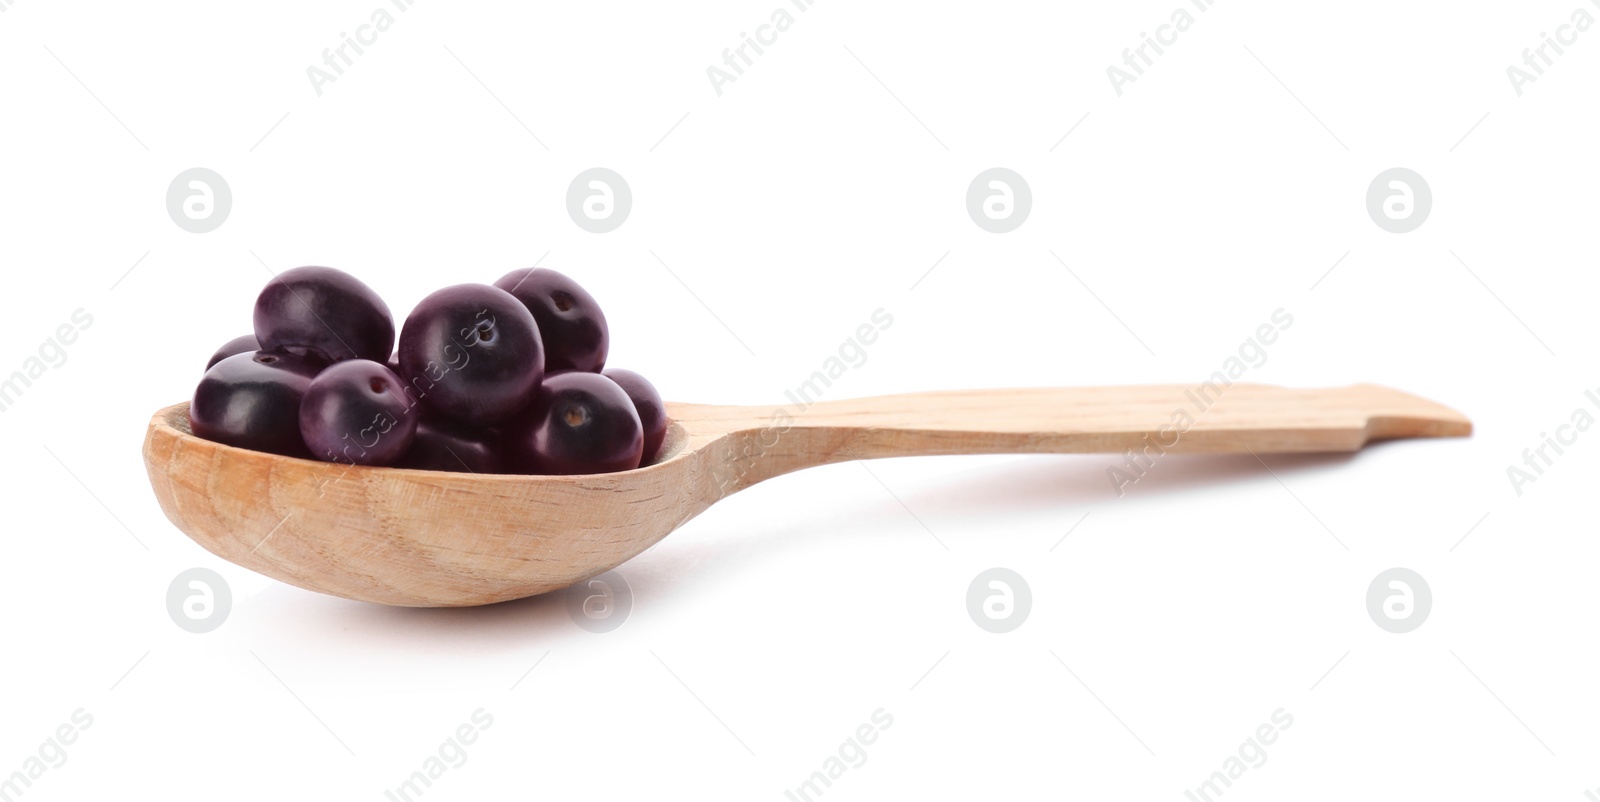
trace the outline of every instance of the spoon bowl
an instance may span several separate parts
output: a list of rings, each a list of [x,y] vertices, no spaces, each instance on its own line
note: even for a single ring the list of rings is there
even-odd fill
[[[1299,453],[1355,451],[1374,439],[1468,436],[1472,423],[1454,410],[1403,392],[1371,385],[1309,390],[1238,384],[958,391],[762,407],[668,404],[669,433],[654,463],[618,473],[572,476],[484,475],[334,464],[246,450],[198,438],[189,429],[187,402],[162,409],[151,419],[142,451],[150,480],[163,512],[184,533],[221,558],[293,585],[351,599],[401,606],[440,607],[482,605],[550,592],[614,568],[648,548],[719,500],[759,481],[806,467],[859,459],[944,454],[1055,453],[1115,453],[1143,464],[1165,453]]]

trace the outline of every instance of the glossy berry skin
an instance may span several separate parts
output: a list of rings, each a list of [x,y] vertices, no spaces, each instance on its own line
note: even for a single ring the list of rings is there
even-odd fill
[[[410,448],[394,467],[425,470],[480,474],[497,474],[503,472],[503,463],[491,442],[497,437],[492,430],[473,430],[438,419],[424,419],[419,422],[414,441]]]
[[[310,452],[301,438],[298,413],[301,401],[322,365],[319,361],[295,355],[257,351],[227,357],[210,368],[197,386],[189,411],[191,430],[199,437],[237,447],[295,457],[310,458]]]
[[[663,400],[654,386],[641,375],[633,371],[621,369],[607,369],[601,374],[616,383],[631,399],[642,424],[644,440],[641,464],[646,465],[651,464],[657,459],[667,432],[668,421]]]
[[[395,341],[395,327],[389,308],[371,288],[348,274],[329,267],[305,266],[285,271],[274,278],[259,295],[254,312],[255,335],[264,351],[302,351],[320,355],[331,363],[358,358],[382,362],[388,358]]]
[[[261,349],[257,340],[253,334],[248,334],[237,337],[227,342],[217,350],[207,363],[206,368],[208,370],[223,359],[242,353],[253,352]]]
[[[298,419],[301,436],[315,457],[323,461],[376,466],[389,465],[399,460],[413,444],[419,416],[404,391],[402,380],[385,366],[371,360],[346,360],[324,369],[311,382],[299,406]]]
[[[399,361],[410,392],[434,413],[470,427],[484,427],[508,420],[533,402],[544,375],[544,348],[536,323],[526,307],[504,290],[484,284],[462,284],[439,290],[421,301],[404,324],[399,343]]]
[[[572,371],[547,377],[531,415],[507,432],[507,446],[513,469],[519,472],[562,475],[603,473],[633,469],[640,465],[643,449],[643,430],[632,400],[614,381],[595,373]]]
[[[604,314],[592,296],[574,281],[562,273],[547,268],[526,268],[512,271],[495,282],[495,286],[508,291],[527,307],[538,324],[546,349],[546,370],[552,373],[567,370],[599,372],[603,369],[609,350],[609,330]]]

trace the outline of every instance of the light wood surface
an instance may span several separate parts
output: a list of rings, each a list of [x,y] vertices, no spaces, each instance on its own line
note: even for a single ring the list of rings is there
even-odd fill
[[[1451,409],[1399,391],[1367,385],[1322,390],[1236,384],[1207,387],[1165,386],[958,391],[831,401],[768,408],[667,404],[671,425],[661,460],[634,471],[588,476],[494,476],[338,465],[237,449],[191,435],[185,403],[162,409],[151,420],[142,452],[153,488],[166,517],[195,541],[226,560],[294,585],[352,599],[404,606],[472,606],[553,591],[622,564],[725,496],[763,480],[802,468],[856,459],[923,455],[1018,453],[1290,453],[1354,451],[1375,439],[1469,436],[1471,421]]]

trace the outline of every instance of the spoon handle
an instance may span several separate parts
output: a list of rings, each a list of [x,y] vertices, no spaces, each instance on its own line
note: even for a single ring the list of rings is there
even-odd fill
[[[1189,385],[950,391],[797,404],[773,408],[682,407],[671,411],[713,426],[718,416],[728,437],[723,460],[734,472],[733,489],[800,468],[855,459],[933,455],[1021,453],[1214,454],[1325,452],[1357,451],[1373,439],[1468,436],[1472,422],[1455,410],[1407,393],[1373,384],[1319,389],[1296,389],[1254,384],[1227,384],[1219,379],[1211,384]]]

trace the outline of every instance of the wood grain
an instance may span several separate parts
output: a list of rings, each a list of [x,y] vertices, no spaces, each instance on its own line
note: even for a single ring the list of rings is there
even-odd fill
[[[1236,384],[1210,387],[1163,386],[952,391],[761,408],[669,403],[670,429],[661,460],[634,471],[590,476],[493,476],[337,465],[238,449],[198,438],[189,431],[186,402],[159,411],[150,422],[143,452],[152,487],[167,518],[195,541],[224,559],[297,586],[352,599],[404,606],[472,606],[520,598],[557,589],[622,564],[725,496],[763,480],[802,468],[848,460],[921,455],[1016,453],[1282,453],[1355,451],[1374,439],[1469,436],[1472,423],[1456,411],[1400,391],[1369,385],[1327,389],[1298,389]]]

